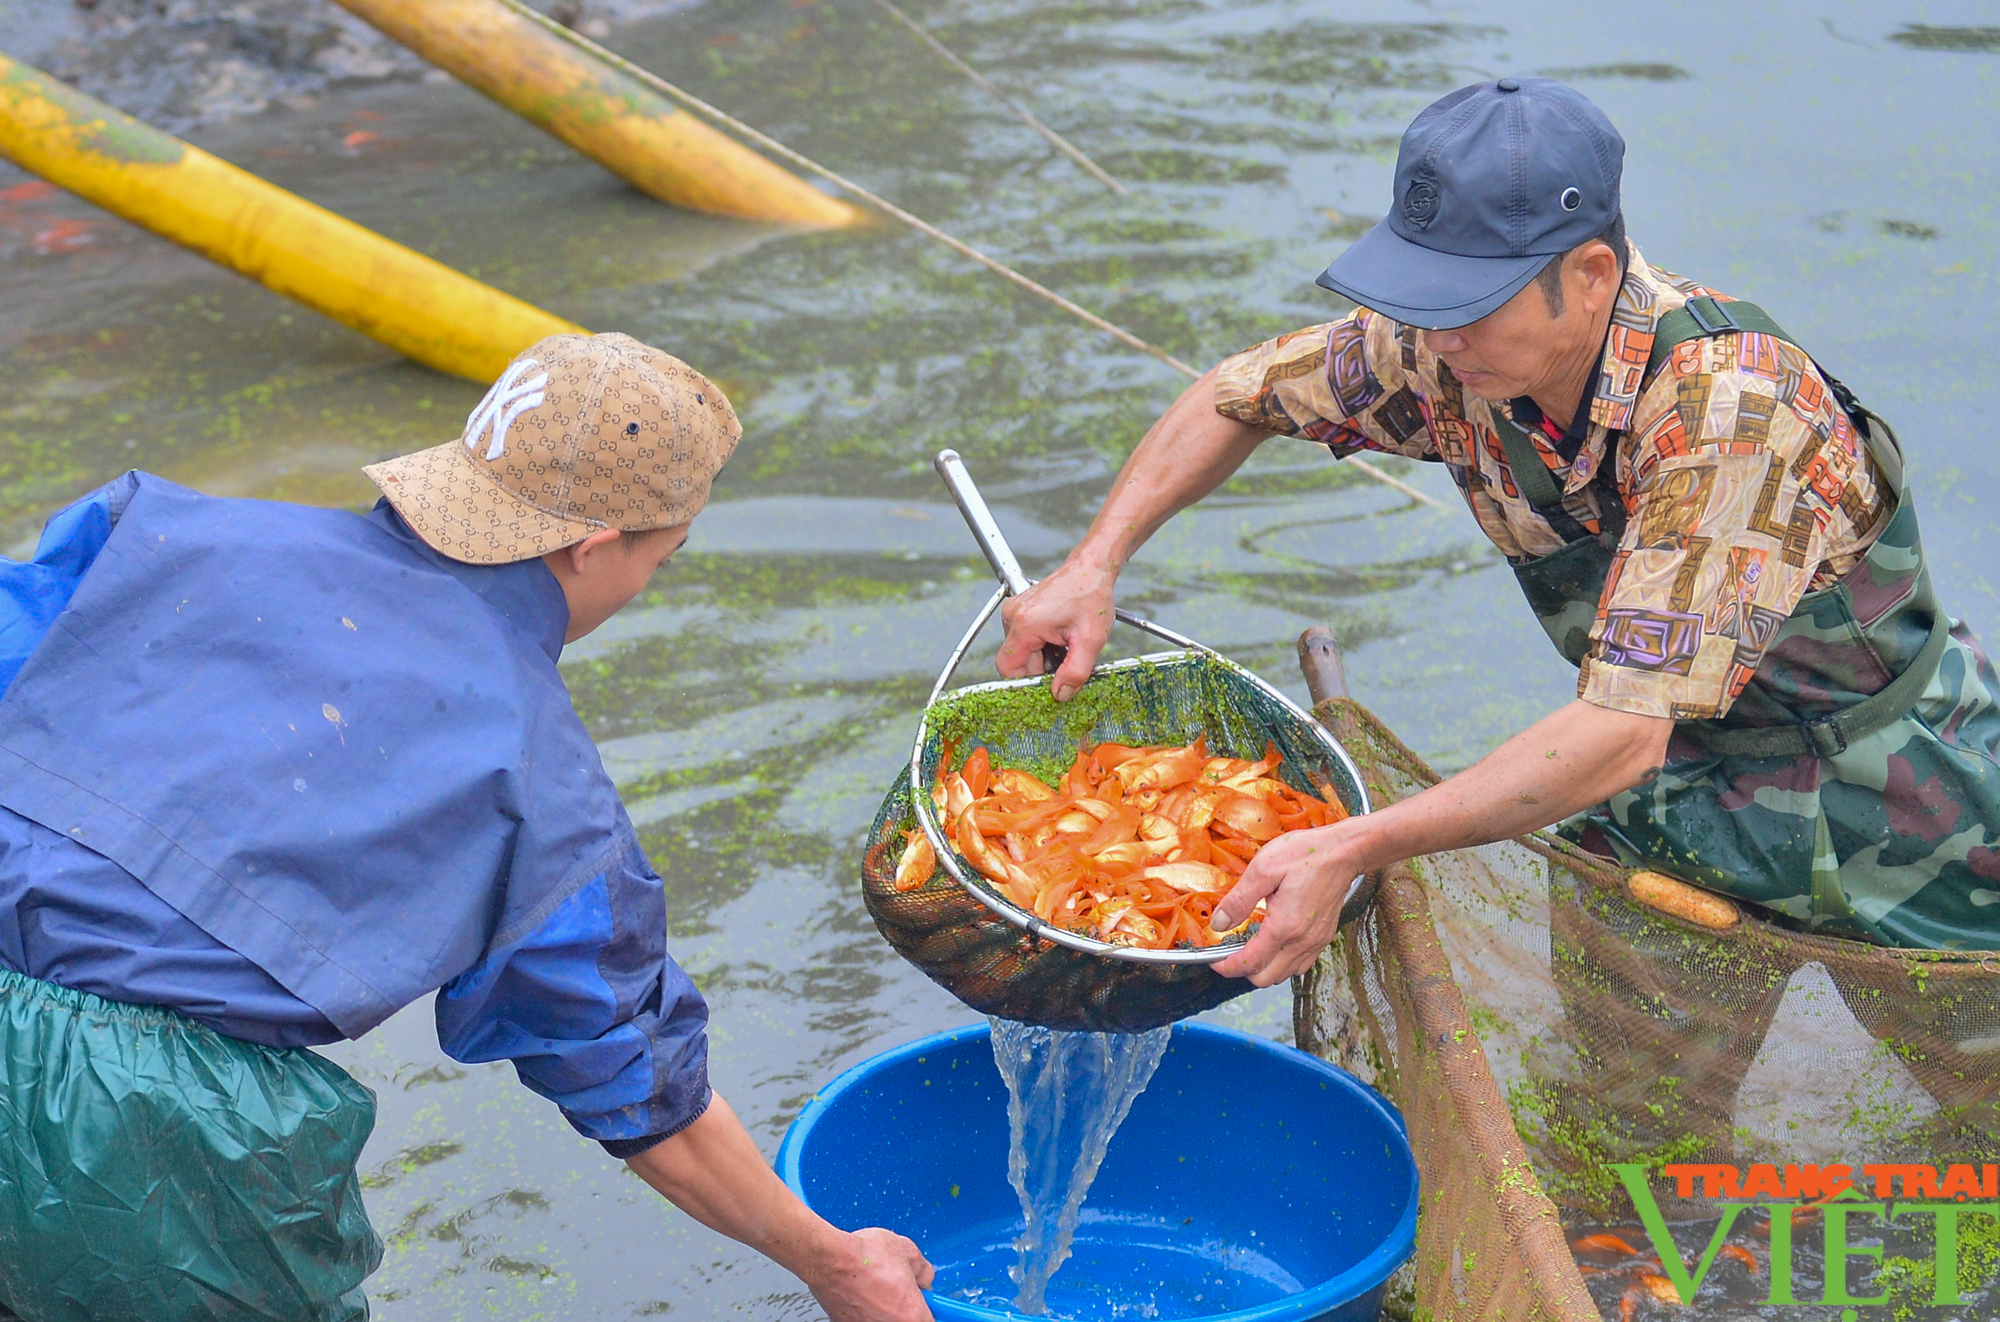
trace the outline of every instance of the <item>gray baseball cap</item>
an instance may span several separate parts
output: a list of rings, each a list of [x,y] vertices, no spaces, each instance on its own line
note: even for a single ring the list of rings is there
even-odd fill
[[[1458,89],[1423,110],[1402,137],[1395,175],[1394,202],[1389,214],[1333,261],[1317,283],[1402,323],[1426,329],[1451,329],[1477,321],[1510,300],[1553,258],[1606,231],[1619,213],[1624,141],[1600,109],[1583,94],[1549,78],[1511,77]]]

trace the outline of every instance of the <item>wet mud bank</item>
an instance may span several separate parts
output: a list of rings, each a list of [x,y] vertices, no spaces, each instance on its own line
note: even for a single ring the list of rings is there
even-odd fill
[[[443,79],[419,57],[327,0],[10,0],[0,7],[0,26],[14,34],[10,45],[20,57],[159,128],[178,133],[279,107],[310,109],[322,96],[390,80]],[[694,0],[537,0],[535,7],[594,37],[609,37],[618,24],[683,7]]]

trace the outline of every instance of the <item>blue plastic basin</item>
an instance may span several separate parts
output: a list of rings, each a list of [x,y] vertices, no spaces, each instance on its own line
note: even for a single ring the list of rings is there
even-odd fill
[[[1207,1024],[1177,1024],[1163,1062],[1113,1141],[1088,1198],[1071,1258],[1054,1277],[1048,1293],[1049,1314],[1084,1319],[1147,1318],[1233,1322],[1373,1322],[1387,1278],[1413,1252],[1419,1180],[1400,1117],[1380,1096],[1345,1072],[1289,1047]],[[815,1210],[842,1228],[883,1225],[914,1238],[938,1269],[930,1304],[939,1319],[1011,1319],[1013,1241],[1023,1230],[1019,1203],[1007,1179],[1007,1096],[984,1025],[929,1036],[853,1067],[820,1092],[791,1126],[778,1153],[779,1175]]]

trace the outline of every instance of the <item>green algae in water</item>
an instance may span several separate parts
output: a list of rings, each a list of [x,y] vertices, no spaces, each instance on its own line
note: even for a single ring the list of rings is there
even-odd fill
[[[1619,1187],[1611,1164],[1619,1162],[1642,1164],[1650,1168],[1700,1159],[1711,1150],[1714,1140],[1693,1134],[1642,1136],[1632,1119],[1608,1107],[1588,1106],[1583,1091],[1540,1080],[1522,1079],[1507,1088],[1506,1101],[1521,1135],[1539,1158],[1531,1157],[1531,1170],[1548,1195],[1564,1208],[1580,1208],[1615,1217]],[[1648,1092],[1643,1107],[1662,1128],[1670,1128],[1685,1110],[1680,1093],[1681,1080],[1670,1076],[1659,1079]]]
[[[1660,62],[1619,62],[1543,70],[1541,75],[1569,82],[1594,79],[1627,79],[1657,82],[1671,82],[1691,79],[1694,75],[1679,66]]]
[[[1972,53],[2000,53],[2000,27],[1983,26],[1969,27],[1941,27],[1922,24],[1905,24],[1903,28],[1889,36],[1890,41],[1910,49]]]
[[[1957,1222],[1957,1292],[1975,1305],[2000,1273],[2000,1216],[1982,1208],[1968,1207],[1961,1210]],[[1908,1322],[1935,1302],[1938,1283],[1935,1220],[1921,1216],[1914,1221],[1929,1223],[1928,1236],[1933,1252],[1922,1256],[1893,1255],[1885,1258],[1872,1286],[1887,1294],[1894,1322]]]

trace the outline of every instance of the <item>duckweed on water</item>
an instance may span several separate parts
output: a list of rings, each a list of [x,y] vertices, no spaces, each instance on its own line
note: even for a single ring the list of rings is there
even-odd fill
[[[699,603],[746,615],[764,615],[780,609],[807,607],[841,607],[916,600],[937,586],[940,561],[903,562],[899,560],[868,566],[869,574],[854,573],[851,567],[820,556],[766,554],[761,556],[683,551],[674,558],[671,569],[641,599],[643,606],[670,605],[683,608]]]
[[[1671,82],[1691,79],[1693,75],[1677,65],[1659,62],[1622,62],[1542,70],[1543,76],[1571,82],[1595,79],[1631,79],[1655,82]]]
[[[1902,29],[1889,35],[1889,40],[1907,48],[1922,50],[1979,53],[2000,52],[2000,27],[1945,27],[1922,24],[1905,24]]]
[[[1543,1188],[1560,1206],[1616,1216],[1620,1189],[1612,1163],[1636,1163],[1652,1168],[1700,1159],[1713,1148],[1712,1140],[1686,1133],[1646,1145],[1634,1125],[1608,1107],[1593,1107],[1584,1114],[1582,1091],[1539,1080],[1522,1079],[1507,1088],[1507,1103],[1522,1137],[1535,1154],[1530,1167]],[[1682,1113],[1679,1078],[1663,1077],[1650,1089],[1645,1106],[1656,1121],[1669,1122]]]
[[[2000,1273],[2000,1217],[1990,1212],[1968,1209],[1960,1213],[1957,1225],[1957,1289],[1962,1296],[1981,1297],[1981,1293]],[[1874,1287],[1886,1293],[1896,1322],[1909,1322],[1936,1299],[1938,1259],[1934,1250],[1921,1256],[1887,1256],[1874,1280]],[[1935,1226],[1923,1233],[1935,1244]],[[1929,1222],[1931,1218],[1919,1217],[1912,1220]]]

